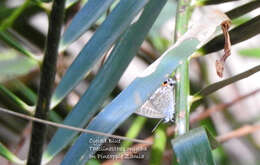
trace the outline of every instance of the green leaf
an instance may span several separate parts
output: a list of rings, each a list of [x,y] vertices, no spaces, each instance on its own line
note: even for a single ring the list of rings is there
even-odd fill
[[[187,133],[180,136],[179,136],[171,141],[175,156],[177,161],[179,165],[215,165],[212,154],[211,149],[210,143],[206,132],[204,128],[196,128]]]
[[[25,161],[20,159],[10,151],[1,143],[0,144],[0,155],[2,156],[13,163],[20,164],[22,165],[25,164]]]
[[[52,0],[39,0],[46,3],[48,3],[54,1]]]
[[[223,21],[223,17],[219,17],[219,15],[215,15],[209,10],[210,18],[214,17],[213,21],[207,25],[207,28],[200,28],[205,24],[199,24],[186,33],[177,43],[170,48],[158,59],[152,64],[122,92],[93,119],[88,126],[87,129],[110,134],[114,132],[119,126],[123,122],[137,109],[145,102],[160,85],[181,62],[185,60],[195,52],[195,50],[211,36],[216,28]],[[62,163],[63,164],[81,164],[87,161],[97,150],[93,150],[93,147],[100,147],[103,143],[93,144],[90,139],[105,139],[105,138],[97,135],[87,134],[82,134],[66,155]],[[145,8],[141,17],[135,25],[140,28],[147,24],[149,20],[153,22],[155,17],[157,17],[159,12],[166,1],[151,0]],[[82,112],[86,111],[86,107],[82,107]],[[136,42],[131,41],[128,47]],[[140,35],[144,33],[132,33]],[[207,35],[201,35],[200,33],[205,34]],[[207,20],[209,17],[205,16]],[[63,136],[67,136],[64,133]]]
[[[10,51],[9,52],[1,53],[0,56],[0,82],[6,81],[14,78],[18,76],[26,75],[27,74],[31,71],[37,67],[38,67],[38,63],[36,61],[24,56],[19,56],[14,53],[16,52]]]
[[[0,31],[0,38],[7,44],[15,49],[19,52],[20,52],[33,60],[37,61],[35,62],[40,62],[40,59],[38,58],[33,54],[26,49],[13,38],[11,36],[8,32]]]
[[[138,22],[134,24],[122,35],[120,39],[115,46],[108,59],[95,78],[91,83],[89,87],[73,110],[65,120],[63,124],[73,125],[79,127],[83,127],[99,109],[102,104],[114,88],[130,62],[132,60],[146,36],[154,21],[159,11],[154,12],[151,14],[152,9],[147,12],[144,11]],[[70,142],[77,133],[75,132],[63,129],[59,129],[55,135],[52,139],[44,155],[43,160],[47,162]]]
[[[227,12],[226,13],[227,16],[231,19],[237,18],[243,15],[256,9],[260,7],[260,1],[256,0],[254,0],[235,8]]]
[[[182,38],[154,63],[126,89],[117,97],[101,112],[92,120],[87,129],[95,130],[111,134],[114,130],[136,110],[160,85],[167,77],[179,64],[183,60],[188,58],[197,48],[200,42],[205,42],[212,34],[218,25],[223,21],[222,17],[216,16],[212,24],[202,31],[201,30],[201,24],[185,34]],[[99,81],[93,82],[94,92],[90,92],[90,87],[73,110],[64,123],[70,125],[81,127],[85,125],[97,111],[99,107],[107,95],[107,93],[110,89],[110,85],[108,80],[112,79],[113,84],[115,80],[113,78],[118,76],[118,72],[123,70],[119,69],[124,63],[125,59],[137,52],[147,33],[166,1],[151,0],[145,8],[139,20],[134,24],[127,31],[121,38],[113,50],[115,54],[119,53],[120,55],[124,54],[121,62],[115,60],[114,64],[112,58],[107,60],[105,64],[109,63],[111,65],[102,68],[109,77],[96,76]],[[92,145],[99,146],[102,144],[92,144],[86,143],[91,138],[102,138],[99,136],[91,135],[87,134],[83,134],[79,140],[75,144],[70,151],[65,157],[63,164],[79,164],[83,163],[89,159],[96,151],[88,149]],[[47,162],[70,142],[77,133],[69,130],[59,129],[49,145],[47,150],[44,154],[44,162]],[[206,35],[199,35],[198,31],[208,34]],[[100,76],[104,73],[100,71]],[[116,71],[112,70],[116,67]]]
[[[133,50],[132,45],[138,42],[138,46],[140,46],[146,35],[151,26],[155,20],[164,4],[165,4],[166,0],[163,1],[151,0],[144,10],[140,18],[137,23],[132,26],[122,38],[121,45],[126,48],[124,54],[124,58],[131,50],[130,54],[136,53],[138,49]],[[89,129],[101,129],[102,132],[106,132],[111,129],[111,125],[114,130],[125,118],[131,114],[124,108],[126,104],[128,108],[133,108],[134,104],[132,96],[128,99],[124,96],[125,101],[125,104],[121,106],[118,103],[112,107],[100,116],[102,112],[98,115],[99,117],[94,119],[98,120],[91,124],[93,128]],[[83,147],[86,145],[96,145],[92,144],[86,143],[79,148],[78,147],[80,146],[76,146],[77,154],[72,150],[71,152],[76,154],[68,153],[65,158],[62,164],[81,164],[88,160],[94,151],[89,150],[89,147]],[[127,40],[129,36],[134,36],[133,39]],[[126,101],[129,100],[132,104],[128,104]],[[93,135],[93,139],[96,139],[97,137]],[[142,86],[142,82],[138,84]],[[147,93],[149,89],[145,89]],[[109,113],[114,107],[115,109]],[[115,102],[120,102],[120,99]],[[134,88],[131,87],[130,91]],[[98,122],[100,124],[94,124]],[[78,159],[79,157],[80,155],[81,159]],[[126,93],[123,95],[128,95]],[[101,144],[96,144],[99,145]]]
[[[130,0],[132,1],[125,0],[121,0],[117,6],[110,14],[101,26],[97,30],[94,35],[80,53],[69,68],[63,77],[60,83],[56,89],[53,95],[51,102],[51,106],[52,108],[60,102],[79,82],[79,81],[83,79],[85,75],[90,69],[98,60],[112,45],[120,36],[127,28],[131,22],[138,13],[145,5],[149,0]]]
[[[85,33],[96,20],[104,13],[113,2],[114,0],[99,1],[95,0],[89,0],[85,5],[76,15],[72,20],[71,23],[66,30],[63,35],[63,36],[60,41],[60,46],[59,51],[61,51],[63,50],[74,41],[76,40]],[[68,3],[72,1],[70,0],[65,2]]]
[[[140,132],[147,120],[147,118],[141,116],[137,116],[133,122],[133,123],[129,129],[128,130],[126,134],[126,137],[131,138],[136,138],[137,136]],[[134,143],[130,141],[123,141],[122,145],[120,146],[124,149],[127,149],[129,147]]]
[[[232,20],[232,25],[234,25],[238,26],[245,23],[251,19],[250,17],[240,17]]]
[[[230,31],[229,32],[230,36],[231,44],[234,45],[238,43],[242,42],[255,36],[259,34],[260,32],[260,28],[255,28],[260,26],[260,15],[258,15],[250,20],[236,27]],[[211,40],[206,44],[199,50],[201,53],[205,55],[216,51],[222,50],[224,47],[224,40],[225,42],[224,35],[222,34],[217,36]]]
[[[144,102],[160,85],[166,78],[167,75],[171,73],[172,70],[176,69],[179,64],[179,62],[183,60],[193,53],[196,49],[196,47],[199,43],[199,41],[195,39],[189,39],[185,40],[176,47],[170,49],[162,56],[158,60],[148,67],[143,76],[141,76],[136,79],[119,95],[96,116],[91,122],[88,126],[87,129],[108,133],[114,132],[116,128],[132,114],[137,108],[141,106]],[[105,138],[99,136],[87,134],[82,134],[67,154],[63,160],[63,164],[76,164],[79,162],[84,162],[88,160],[91,155],[95,152],[95,150],[91,150],[91,146],[95,145],[97,148],[100,144],[85,143],[92,139]],[[158,4],[159,3],[155,3],[157,8]]]
[[[2,93],[8,98],[16,105],[23,110],[24,110],[24,113],[31,114],[32,116],[33,112],[33,111],[31,107],[29,106],[19,98],[13,93],[6,88],[2,85],[0,83],[0,92]]]
[[[0,25],[0,31],[3,31],[12,26],[17,18],[22,14],[25,9],[26,11],[26,7],[27,8],[32,4],[31,1],[32,0],[25,0],[23,4],[16,8],[15,9],[11,14],[12,15],[10,15],[3,20]]]
[[[13,13],[17,8],[18,7],[14,8],[7,8],[3,3],[2,5],[3,1],[0,1],[0,23],[1,25],[4,19],[5,19]]]
[[[167,140],[166,129],[165,125],[159,125],[161,126],[155,131],[154,138],[154,142],[152,146],[151,156],[150,163],[148,164],[153,165],[161,165],[162,163],[163,154],[165,150]]]
[[[37,100],[37,96],[32,89],[31,89],[22,82],[19,80],[13,80],[10,85],[12,89],[16,91],[16,92],[18,91],[27,101],[28,99],[29,105],[35,105]]]
[[[243,56],[251,57],[260,58],[260,48],[247,48],[249,49],[245,49],[239,50],[239,54]]]
[[[101,164],[98,160],[94,159],[89,160],[86,164],[87,165],[100,165]]]
[[[260,65],[258,65],[242,73],[236,75],[227,79],[214,83],[206,87],[194,95],[194,100],[192,101],[196,100],[196,101],[202,97],[204,97],[222,88],[235,82],[243,79],[248,77],[257,72],[260,71]]]
[[[220,4],[226,2],[237,1],[239,0],[197,0],[196,3],[196,5],[201,6],[205,5],[209,5]]]

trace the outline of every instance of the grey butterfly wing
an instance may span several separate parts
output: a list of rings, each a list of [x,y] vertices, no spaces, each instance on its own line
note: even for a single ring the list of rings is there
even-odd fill
[[[144,105],[140,106],[142,107],[135,112],[138,114],[146,117],[153,118],[164,118],[165,122],[172,121],[175,112],[174,105],[175,104],[174,99],[174,91],[173,93],[175,81],[171,79],[169,79],[163,83],[161,87],[158,88],[150,98],[146,101]]]
[[[149,101],[151,100],[147,100],[135,113],[142,116],[152,118],[163,118],[166,116],[163,113],[155,109],[151,102]]]
[[[167,97],[162,98],[164,99],[164,103],[166,104],[160,106],[164,107],[163,108],[163,112],[165,116],[165,122],[173,121],[173,119],[175,112],[175,101],[174,97],[175,98],[174,94],[173,89],[167,88],[166,90],[167,94],[168,92]],[[166,96],[165,94],[164,96]]]
[[[139,115],[151,118],[165,118],[166,116],[165,110],[168,109],[169,103],[170,102],[173,100],[173,93],[171,88],[165,87],[159,87],[155,92],[136,112]]]

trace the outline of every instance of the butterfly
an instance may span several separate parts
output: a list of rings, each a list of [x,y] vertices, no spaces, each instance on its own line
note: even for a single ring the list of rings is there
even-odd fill
[[[175,103],[175,99],[174,92],[176,81],[172,78],[168,78],[168,79],[161,84],[161,85],[147,101],[138,109],[135,113],[142,116],[150,118],[156,118],[163,119],[165,123],[169,122],[169,121],[173,122],[175,120],[173,120],[175,112],[175,107],[174,109]],[[157,127],[162,120],[157,124],[157,126],[155,127]]]

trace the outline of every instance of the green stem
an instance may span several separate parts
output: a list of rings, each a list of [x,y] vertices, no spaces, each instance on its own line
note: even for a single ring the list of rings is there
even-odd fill
[[[177,82],[176,89],[176,129],[175,135],[177,136],[181,135],[185,133],[189,130],[189,106],[188,102],[189,92],[189,63],[188,61],[184,61],[177,70],[176,73],[176,78]],[[175,37],[175,41],[188,30],[188,24],[192,11],[189,0],[180,0],[178,4],[176,20]]]
[[[177,69],[176,75],[177,79],[176,94],[176,130],[175,135],[177,136],[181,135],[185,133],[189,130],[189,113],[190,107],[188,101],[190,91],[189,86],[189,63],[190,62],[186,61]]]
[[[50,108],[50,102],[56,71],[56,67],[58,52],[58,48],[60,37],[61,30],[63,19],[64,14],[65,0],[54,0],[50,18],[49,28],[48,32],[46,45],[46,49],[42,66],[40,81],[40,86],[38,94],[39,94],[36,108],[35,117],[46,120],[47,118],[48,112]],[[41,161],[46,132],[46,125],[41,123],[34,122],[32,128],[32,133],[27,165],[40,165]]]

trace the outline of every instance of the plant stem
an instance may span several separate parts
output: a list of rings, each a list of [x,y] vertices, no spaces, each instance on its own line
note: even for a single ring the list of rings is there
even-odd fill
[[[40,87],[38,93],[39,94],[36,108],[35,117],[46,120],[48,115],[50,100],[56,72],[56,65],[58,53],[58,48],[64,12],[65,0],[54,0],[50,18],[49,28],[48,33],[44,58],[42,66],[40,83]],[[27,165],[40,165],[42,156],[43,148],[46,132],[46,125],[44,124],[33,122],[31,141]]]
[[[188,101],[189,93],[190,93],[189,86],[189,63],[190,62],[186,61],[177,69],[176,77],[177,76],[176,98],[176,130],[175,135],[177,136],[181,135],[185,133],[189,130],[189,111],[190,109]]]
[[[189,92],[189,63],[188,61],[184,61],[177,70],[176,73],[176,78],[177,82],[176,89],[176,133],[175,135],[178,136],[185,133],[189,130],[189,106],[188,102]],[[178,4],[176,20],[175,37],[175,41],[188,30],[188,22],[191,15],[192,9],[190,6],[190,0],[180,0]]]

